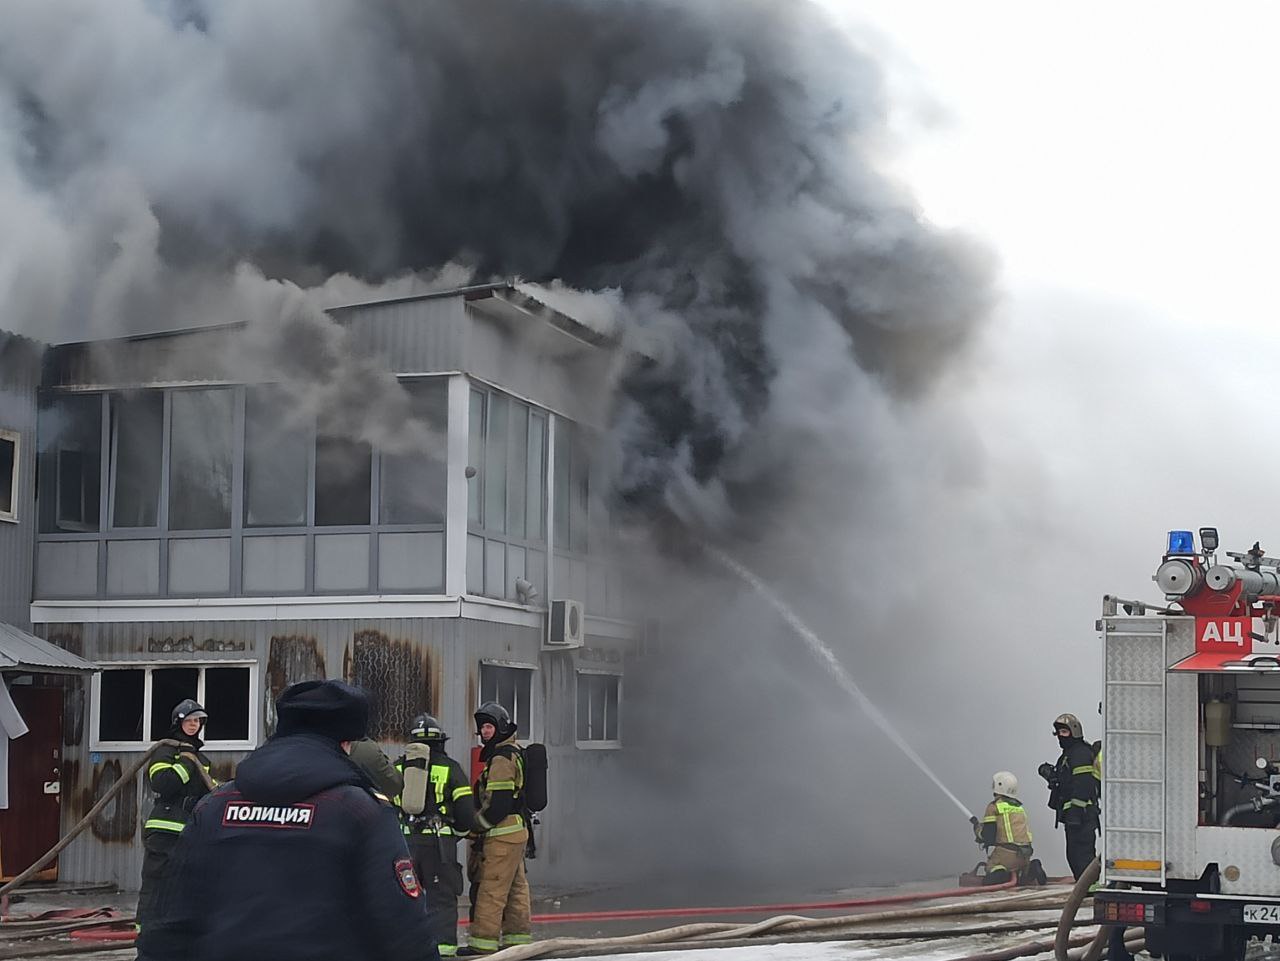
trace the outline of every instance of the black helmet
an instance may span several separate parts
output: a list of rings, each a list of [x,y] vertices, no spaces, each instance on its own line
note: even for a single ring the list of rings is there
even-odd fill
[[[409,725],[408,734],[409,740],[422,742],[443,744],[448,738],[439,721],[432,715],[424,713],[416,716]]]
[[[201,719],[207,719],[208,715],[202,706],[196,700],[189,698],[182,701],[174,707],[171,713],[171,726],[175,728],[181,725],[184,720],[190,717]]]
[[[491,723],[495,726],[496,732],[492,741],[502,741],[508,739],[516,732],[517,726],[512,720],[508,711],[500,703],[490,701],[482,704],[476,711],[474,715],[477,734],[480,734],[480,728],[485,723]]]

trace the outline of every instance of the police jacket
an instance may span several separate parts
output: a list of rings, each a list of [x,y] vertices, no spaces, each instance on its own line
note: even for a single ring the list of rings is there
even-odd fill
[[[158,831],[181,832],[197,802],[208,793],[209,789],[206,779],[210,774],[210,761],[200,751],[203,745],[199,738],[188,736],[179,731],[169,733],[166,737],[184,742],[181,748],[163,747],[154,755],[147,769],[148,783],[154,795],[154,805],[144,825],[144,831]]]
[[[475,785],[478,811],[476,817],[478,828],[486,839],[524,843],[528,842],[528,832],[524,814],[522,796],[524,781],[523,757],[513,735],[506,740],[486,745],[479,756],[486,765]]]
[[[401,809],[399,813],[404,834],[409,837],[466,835],[476,828],[476,817],[473,790],[460,765],[436,745],[432,745],[427,770],[430,793],[427,808],[421,815],[411,815]],[[395,762],[395,770],[403,777],[407,758],[403,754]],[[399,808],[402,800],[398,795],[394,800]]]
[[[369,781],[332,740],[308,731],[274,737],[240,763],[236,779],[217,788],[198,805],[175,851],[170,883],[161,888],[155,922],[144,926],[139,942],[140,961],[438,961],[419,885],[393,807],[376,799]]]
[[[1057,823],[1069,825],[1095,824],[1099,814],[1098,804],[1100,781],[1092,747],[1082,739],[1073,738],[1067,744],[1055,767],[1057,788],[1051,793],[1050,804],[1055,809]]]
[[[987,847],[998,847],[1019,851],[1029,850],[1032,843],[1032,837],[1026,813],[1020,801],[998,794],[988,805],[981,821],[977,828],[978,840]]]

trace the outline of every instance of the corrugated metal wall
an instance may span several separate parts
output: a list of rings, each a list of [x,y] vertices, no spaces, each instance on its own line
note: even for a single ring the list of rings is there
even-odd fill
[[[9,364],[0,364],[0,429],[13,430],[19,434],[19,477],[15,500],[18,522],[0,521],[0,620],[24,629],[30,629],[29,621],[36,522],[34,491],[36,440],[36,381],[38,366],[33,370],[14,369]],[[0,353],[9,349],[4,340],[0,340]]]
[[[617,751],[580,751],[574,745],[575,670],[583,653],[540,652],[541,632],[535,628],[444,618],[251,622],[247,621],[139,624],[41,625],[39,633],[62,646],[102,663],[255,660],[260,666],[263,736],[273,725],[272,701],[288,684],[318,677],[343,677],[368,689],[375,700],[374,728],[390,755],[398,753],[405,723],[420,710],[436,712],[451,734],[450,753],[468,768],[481,661],[535,665],[532,734],[547,741],[550,756],[552,804],[543,817],[542,856],[534,865],[534,880],[586,881],[562,874],[562,867],[579,868],[582,862],[578,804],[590,804],[593,784],[612,775],[621,759]],[[62,855],[59,875],[70,882],[110,881],[130,890],[137,887],[142,855],[139,826],[151,806],[139,776]],[[74,825],[137,758],[137,752],[89,752],[88,681],[65,680],[64,831]],[[244,753],[211,753],[219,778],[228,778]],[[596,656],[615,642],[592,638]]]

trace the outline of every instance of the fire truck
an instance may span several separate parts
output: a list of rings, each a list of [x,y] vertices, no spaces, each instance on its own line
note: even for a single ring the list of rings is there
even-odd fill
[[[1210,527],[1197,531],[1169,531],[1166,550],[1153,578],[1166,601],[1160,605],[1106,595],[1098,626],[1104,660],[1101,877],[1093,903],[1097,922],[1144,928],[1149,952],[1173,961],[1243,958],[1249,940],[1280,935],[1280,659],[1280,559],[1267,556],[1257,542],[1250,551],[1218,554],[1218,532]]]

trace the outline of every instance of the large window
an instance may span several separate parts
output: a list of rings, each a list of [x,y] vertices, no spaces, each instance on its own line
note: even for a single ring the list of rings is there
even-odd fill
[[[255,528],[300,526],[306,523],[309,476],[310,428],[300,429],[286,393],[275,385],[246,388],[244,508],[244,525]]]
[[[351,439],[338,433],[330,426],[321,423],[315,442],[315,522],[317,526],[366,526],[370,523],[372,448],[367,442]]]
[[[231,527],[233,468],[234,393],[229,389],[175,391],[171,398],[169,530],[225,530]]]
[[[41,399],[38,422],[38,474],[39,530],[44,533],[94,532],[99,530],[103,415],[103,400],[100,395],[74,396]]]
[[[108,667],[93,677],[91,745],[96,749],[143,749],[169,732],[172,709],[185,698],[194,698],[204,706],[209,716],[203,736],[207,747],[217,750],[256,747],[258,724],[256,689],[257,664],[223,663],[199,664],[175,664]]]
[[[494,700],[505,708],[518,725],[518,737],[523,739],[531,737],[531,704],[533,668],[489,663],[481,663],[479,704]]]
[[[110,450],[112,505],[111,525],[116,528],[152,528],[157,527],[161,479],[163,423],[163,393],[159,391],[143,391],[130,394],[113,395],[110,400],[111,418],[111,446]]]
[[[520,584],[531,585],[541,595],[545,586],[547,413],[495,391],[473,389],[470,396],[469,421],[469,466],[472,471],[468,487],[468,592],[529,603],[531,596]]]
[[[13,521],[18,520],[17,502],[19,486],[19,458],[20,436],[17,432],[0,429],[0,520]]]
[[[444,524],[447,450],[447,381],[441,377],[426,381],[410,382],[401,385],[410,396],[411,412],[420,430],[406,432],[407,442],[426,448],[382,453],[380,468],[380,522],[384,525],[440,525]]]
[[[580,671],[577,675],[576,719],[576,740],[579,747],[620,747],[619,718],[621,695],[621,678],[615,674]]]
[[[556,422],[555,443],[555,532],[554,539],[557,550],[567,550],[577,553],[586,553],[588,549],[588,520],[590,497],[590,458],[585,431],[573,423],[559,417]]]

